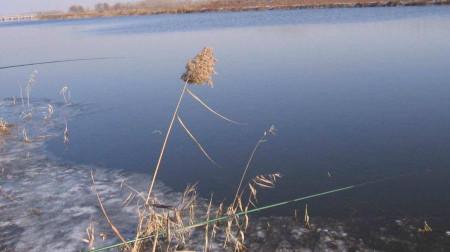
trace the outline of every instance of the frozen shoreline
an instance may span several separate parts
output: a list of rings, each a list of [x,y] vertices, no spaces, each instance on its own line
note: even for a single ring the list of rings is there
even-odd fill
[[[11,135],[5,137],[1,147],[0,166],[1,171],[0,178],[0,249],[8,251],[79,251],[86,248],[86,244],[82,241],[86,236],[86,229],[92,221],[98,233],[104,232],[109,239],[104,240],[96,239],[95,247],[104,246],[117,241],[114,237],[99,208],[97,199],[92,189],[92,183],[90,175],[91,169],[95,171],[96,187],[111,218],[119,228],[125,237],[133,237],[138,220],[135,203],[122,207],[122,202],[130,192],[121,186],[123,181],[144,192],[151,176],[139,174],[131,174],[120,171],[85,165],[66,164],[57,160],[50,160],[45,149],[45,140],[56,137],[62,138],[62,133],[64,129],[64,121],[59,115],[68,115],[72,118],[81,113],[82,106],[74,105],[66,106],[61,104],[55,108],[56,113],[50,121],[45,121],[39,118],[39,108],[45,108],[44,103],[34,104],[33,112],[36,116],[25,123],[29,129],[33,129],[33,133],[28,133],[33,142],[25,143],[19,134],[21,125],[16,125],[17,129],[13,129]],[[167,205],[177,203],[181,195],[160,183],[156,185],[155,196]],[[11,119],[18,105],[9,105],[4,103],[2,107],[2,115],[8,115]],[[39,135],[50,136],[44,140],[37,140]]]
[[[110,217],[126,238],[134,237],[137,220],[136,204],[122,205],[130,192],[121,186],[124,180],[138,190],[144,192],[150,179],[150,175],[131,173],[87,165],[68,164],[63,161],[50,159],[45,149],[45,140],[56,137],[61,138],[64,127],[63,115],[72,118],[82,114],[85,108],[80,105],[55,104],[55,113],[50,122],[41,119],[41,115],[45,114],[44,105],[51,101],[39,101],[34,104],[33,113],[37,115],[23,123],[30,129],[30,138],[38,139],[29,143],[24,143],[20,135],[14,134],[4,137],[0,150],[0,251],[79,251],[88,247],[82,240],[86,237],[86,229],[90,223],[94,224],[96,236],[94,247],[101,247],[118,242],[103,217],[93,190],[90,175],[91,168],[95,171],[96,186]],[[295,220],[291,217],[250,217],[250,225],[247,234],[246,244],[250,251],[353,251],[388,251],[392,249],[442,251],[450,245],[450,236],[443,230],[437,229],[427,235],[417,231],[423,221],[422,219],[391,219],[387,217],[376,219],[359,219],[341,220],[312,217],[312,229],[305,229],[301,218]],[[156,196],[163,204],[176,205],[183,193],[173,191],[160,182],[155,189]],[[203,227],[193,232],[187,247],[196,251],[201,250],[204,242]],[[0,106],[0,112],[8,119],[18,115],[22,108],[9,104],[10,100],[6,100]],[[214,251],[228,251],[220,246],[224,238],[219,233],[212,245]],[[200,220],[204,219],[206,204],[205,199],[200,199],[197,214]],[[99,236],[100,232],[106,234],[107,238],[104,242]],[[440,219],[430,219],[430,224],[439,223]],[[39,135],[49,136],[45,138],[38,138]],[[20,133],[18,125],[15,133]]]

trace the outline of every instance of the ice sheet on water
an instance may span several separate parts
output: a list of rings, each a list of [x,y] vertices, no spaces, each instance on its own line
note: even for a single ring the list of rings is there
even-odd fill
[[[101,212],[99,208],[96,196],[93,192],[90,174],[91,169],[95,171],[96,186],[110,217],[125,237],[133,237],[137,221],[135,203],[123,208],[121,203],[131,192],[121,187],[121,182],[126,180],[128,184],[140,191],[145,191],[150,179],[148,175],[126,173],[122,171],[84,165],[66,164],[61,161],[49,159],[45,149],[45,141],[51,138],[62,137],[66,121],[90,111],[85,106],[75,104],[67,105],[46,100],[33,101],[32,106],[28,107],[16,99],[14,104],[12,99],[6,99],[0,102],[1,118],[15,125],[10,134],[4,137],[0,147],[0,250],[27,251],[78,251],[87,247],[81,240],[86,237],[86,229],[90,222],[94,223],[96,233],[102,232],[107,233],[110,239],[103,241],[97,237],[95,247],[106,245],[116,241]],[[169,188],[160,183],[154,191],[163,204],[175,204],[181,198],[181,193],[174,192]],[[31,142],[25,143],[21,130],[26,129]],[[54,113],[48,119],[48,103],[54,107]],[[31,114],[30,118],[23,118],[24,111]]]

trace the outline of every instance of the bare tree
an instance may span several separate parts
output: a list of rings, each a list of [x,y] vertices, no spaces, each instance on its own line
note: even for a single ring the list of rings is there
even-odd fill
[[[95,10],[99,12],[102,12],[107,11],[111,8],[110,7],[108,3],[100,3],[95,5]]]
[[[72,5],[71,7],[70,5],[69,12],[74,13],[80,13],[85,11],[83,7],[80,5]]]

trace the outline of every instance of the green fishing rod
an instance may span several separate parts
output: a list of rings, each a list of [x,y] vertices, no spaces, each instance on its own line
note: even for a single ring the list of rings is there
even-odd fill
[[[396,179],[417,174],[417,172],[405,174],[389,177],[379,179],[337,188],[331,190],[318,193],[297,198],[267,205],[248,210],[249,211],[242,211],[235,214],[235,216],[240,216],[262,211],[265,210],[290,204],[310,199],[324,196],[340,192],[347,191],[357,188],[384,182],[390,180]],[[149,236],[141,237],[139,238],[99,248],[85,251],[92,252],[98,252],[119,247],[127,244],[131,244],[135,242],[149,239],[154,238],[154,234]],[[201,222],[182,228],[176,231],[181,231],[195,228],[199,227],[204,226],[210,223],[227,220],[231,216],[223,216],[216,218]]]

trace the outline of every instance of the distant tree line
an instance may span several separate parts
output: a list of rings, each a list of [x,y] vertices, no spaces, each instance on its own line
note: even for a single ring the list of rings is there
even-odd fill
[[[130,7],[130,4],[125,4],[119,3],[113,4],[103,3],[99,3],[94,6],[94,10],[97,12],[104,12],[114,10],[120,10],[125,9]],[[79,5],[73,5],[69,7],[69,12],[72,13],[81,13],[89,10],[89,9]]]
[[[122,10],[139,9],[157,8],[168,7],[184,6],[188,6],[194,3],[200,3],[209,2],[206,0],[195,0],[197,1],[189,0],[144,0],[139,2],[129,3],[117,3],[113,4],[103,3],[99,3],[95,5],[93,11],[97,12],[118,11]],[[73,5],[69,7],[69,13],[80,13],[88,11],[92,11],[88,8],[84,7],[80,5]],[[227,0],[213,0],[212,2],[227,2]]]
[[[85,11],[84,7],[80,5],[73,5],[69,7],[69,12],[74,13],[80,13]]]

